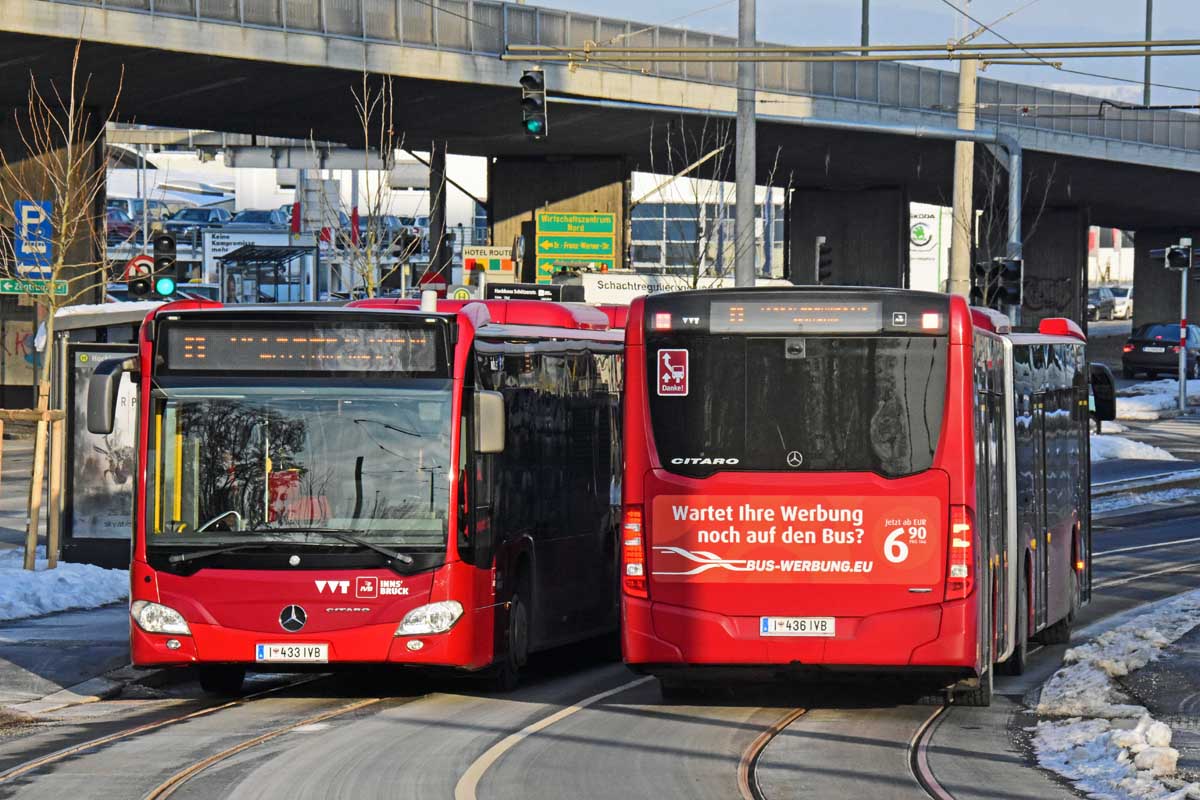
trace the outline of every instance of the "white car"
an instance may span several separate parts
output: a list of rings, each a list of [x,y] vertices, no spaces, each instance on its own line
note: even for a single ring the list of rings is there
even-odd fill
[[[1118,286],[1111,289],[1114,299],[1114,317],[1121,319],[1131,319],[1133,311],[1133,286]]]

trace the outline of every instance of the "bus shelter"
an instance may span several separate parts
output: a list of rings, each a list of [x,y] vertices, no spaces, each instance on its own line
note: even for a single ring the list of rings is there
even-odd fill
[[[47,513],[59,513],[61,542],[60,554],[63,561],[91,563],[110,568],[127,568],[130,560],[131,534],[136,467],[137,391],[128,373],[121,378],[114,431],[107,435],[90,434],[86,422],[88,383],[98,364],[110,358],[126,358],[137,353],[138,330],[147,313],[163,303],[149,301],[70,306],[60,309],[55,316],[54,340],[49,349],[54,407],[64,411],[63,444],[65,467],[58,509],[48,506]]]
[[[220,281],[224,288],[223,297],[225,303],[283,303],[312,301],[328,293],[328,276],[320,269],[319,252],[317,246],[291,245],[266,245],[246,244],[220,257]]]

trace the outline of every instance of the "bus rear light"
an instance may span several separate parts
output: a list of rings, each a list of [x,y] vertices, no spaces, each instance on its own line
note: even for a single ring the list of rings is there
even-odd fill
[[[941,324],[941,315],[937,313],[931,313],[927,312],[922,314],[921,319],[921,327],[925,330],[935,330],[939,328]]]
[[[1076,572],[1084,572],[1086,567],[1085,561],[1079,560],[1075,564]]]
[[[625,593],[631,596],[645,598],[649,596],[645,571],[645,554],[642,506],[629,506],[624,509],[621,534],[622,538],[622,583]]]
[[[969,596],[973,589],[974,577],[974,531],[969,509],[964,506],[951,506],[948,576],[946,590],[946,600],[961,599]]]
[[[668,312],[656,312],[654,318],[654,330],[670,330],[672,326],[671,319],[671,314]]]

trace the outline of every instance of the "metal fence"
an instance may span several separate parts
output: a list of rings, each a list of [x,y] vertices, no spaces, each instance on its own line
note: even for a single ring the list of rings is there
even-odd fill
[[[45,0],[256,27],[299,31],[374,42],[390,42],[486,55],[499,55],[507,44],[533,44],[580,49],[586,40],[650,47],[735,47],[736,39],[660,26],[645,26],[629,21],[488,0]],[[1200,116],[1177,111],[1101,109],[1101,98],[984,78],[978,82],[979,121],[1127,142],[1200,151]],[[883,107],[943,115],[951,125],[957,101],[957,73],[900,63],[857,63],[783,63],[759,65],[759,87],[768,91],[865,103]],[[659,63],[588,67],[598,69],[632,69],[654,75],[731,86],[736,83],[734,63]]]

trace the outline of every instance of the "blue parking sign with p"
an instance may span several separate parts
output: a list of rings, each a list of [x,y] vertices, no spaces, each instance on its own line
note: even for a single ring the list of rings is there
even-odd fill
[[[16,259],[19,266],[29,268],[49,268],[53,258],[52,229],[51,213],[53,204],[49,201],[15,201],[14,206],[16,241]]]

